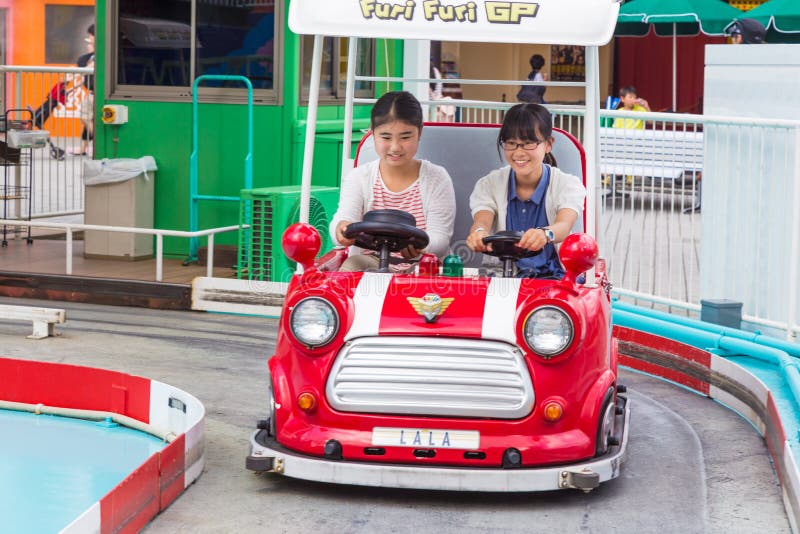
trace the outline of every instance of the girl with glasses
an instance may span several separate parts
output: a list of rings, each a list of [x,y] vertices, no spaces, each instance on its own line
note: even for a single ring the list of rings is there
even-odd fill
[[[540,254],[519,260],[517,266],[522,275],[549,278],[562,278],[564,270],[558,258],[555,245],[567,236],[582,213],[586,191],[579,178],[559,170],[552,155],[552,117],[545,107],[538,104],[523,103],[510,108],[506,114],[498,136],[498,148],[509,164],[478,180],[470,197],[470,207],[473,218],[471,229],[466,241],[469,248],[477,253],[488,250],[482,238],[506,230],[523,232],[517,246],[533,251],[542,250]]]

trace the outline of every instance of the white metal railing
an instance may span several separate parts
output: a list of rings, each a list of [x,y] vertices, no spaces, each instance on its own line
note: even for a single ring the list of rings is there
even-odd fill
[[[249,225],[242,225],[228,226],[190,232],[184,231],[98,225],[36,221],[0,220],[0,226],[6,225],[10,226],[53,229],[63,229],[66,234],[66,261],[65,274],[72,275],[73,241],[73,231],[98,231],[152,235],[156,237],[156,273],[155,280],[161,282],[163,277],[163,240],[165,236],[171,237],[194,238],[207,236],[207,277],[213,276],[214,238],[216,234],[237,231]]]
[[[89,138],[94,129],[93,95],[85,83],[93,68],[78,68],[27,66],[0,66],[0,111],[2,115],[0,139],[5,141],[5,129],[42,129],[50,133],[47,143],[43,148],[22,149],[22,159],[5,166],[1,185],[5,191],[13,190],[23,193],[15,195],[13,200],[1,201],[0,217],[15,219],[37,218],[82,213],[84,206],[82,179],[82,165],[84,158],[91,157],[92,141],[87,138],[85,150],[81,139],[85,129]],[[0,149],[0,159],[10,151],[3,145]]]
[[[663,113],[631,113],[623,111],[601,110],[600,158],[602,178],[596,195],[598,208],[598,237],[617,296],[691,314],[699,313],[702,299],[732,299],[743,303],[743,320],[794,340],[800,332],[800,156],[800,121]],[[426,101],[426,105],[456,105],[456,121],[468,123],[501,123],[504,111],[516,103],[451,100]],[[584,110],[579,106],[548,105],[556,126],[583,140]],[[615,118],[629,128],[612,128]]]
[[[663,113],[635,113],[647,135],[630,134],[627,157],[615,154],[622,171],[605,173],[596,191],[598,236],[617,295],[689,313],[698,313],[701,298],[728,298],[742,301],[745,321],[782,331],[791,339],[799,333],[800,288],[800,122],[794,121]],[[471,123],[501,123],[505,110],[516,103],[450,99],[422,101],[428,106],[449,105],[457,107],[456,121]],[[667,176],[690,157],[686,154],[664,155],[654,163],[653,138],[660,138],[664,147],[688,134],[703,144],[703,161],[698,170],[689,168],[677,178]],[[584,108],[576,105],[548,105],[556,126],[584,140]],[[55,184],[53,196],[79,195],[82,209],[82,181],[79,173],[74,181]],[[600,110],[601,123],[610,126],[614,119],[632,118],[630,112]],[[608,140],[601,132],[600,159],[601,170],[611,157]],[[85,73],[85,69],[58,69],[68,74]],[[371,104],[376,100],[356,98],[355,103]],[[28,69],[46,72],[51,69],[18,68],[21,74]],[[444,83],[465,83],[470,80],[448,80]],[[185,232],[165,235],[191,236]],[[68,225],[76,229],[83,225]]]
[[[630,132],[629,165],[615,175],[606,175],[604,188],[600,192],[601,248],[610,252],[609,270],[620,295],[694,313],[701,309],[701,299],[731,299],[743,303],[743,320],[794,340],[800,330],[799,265],[800,215],[800,121],[655,113],[642,114],[644,133]],[[689,136],[702,145],[702,163],[697,167],[687,143]],[[621,111],[604,111],[600,117],[627,119],[631,115]],[[611,150],[601,135],[601,170]],[[674,152],[659,155],[658,136]],[[645,175],[632,169],[650,168]]]

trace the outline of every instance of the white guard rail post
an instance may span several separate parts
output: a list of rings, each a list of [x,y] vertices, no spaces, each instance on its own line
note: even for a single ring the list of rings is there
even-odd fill
[[[33,331],[31,335],[27,336],[30,339],[42,339],[56,335],[54,329],[55,324],[63,324],[66,319],[65,309],[60,309],[46,308],[0,304],[0,318],[7,320],[33,321]]]

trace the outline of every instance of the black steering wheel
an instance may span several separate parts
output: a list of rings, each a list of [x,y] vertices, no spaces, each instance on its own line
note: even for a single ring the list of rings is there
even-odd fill
[[[491,245],[491,250],[484,251],[485,254],[497,257],[503,262],[503,277],[509,277],[513,276],[513,265],[520,259],[534,256],[540,254],[543,250],[533,251],[522,248],[517,245],[524,232],[518,231],[501,231],[496,234],[482,238],[484,245]]]
[[[365,213],[362,221],[349,224],[343,233],[344,237],[355,240],[355,245],[365,249],[379,251],[379,272],[389,272],[389,253],[399,251],[409,246],[419,249],[423,249],[429,244],[429,237],[425,231],[417,228],[414,216],[404,211],[391,209],[375,210]]]

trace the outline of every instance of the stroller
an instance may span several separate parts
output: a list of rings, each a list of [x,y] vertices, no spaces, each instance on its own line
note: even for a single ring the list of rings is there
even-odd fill
[[[68,89],[65,81],[60,81],[52,87],[46,100],[35,110],[29,108],[33,116],[33,126],[42,130],[45,123],[59,104],[64,105],[66,101]],[[48,138],[49,151],[52,158],[60,161],[65,159],[66,151],[62,148],[57,146]]]

